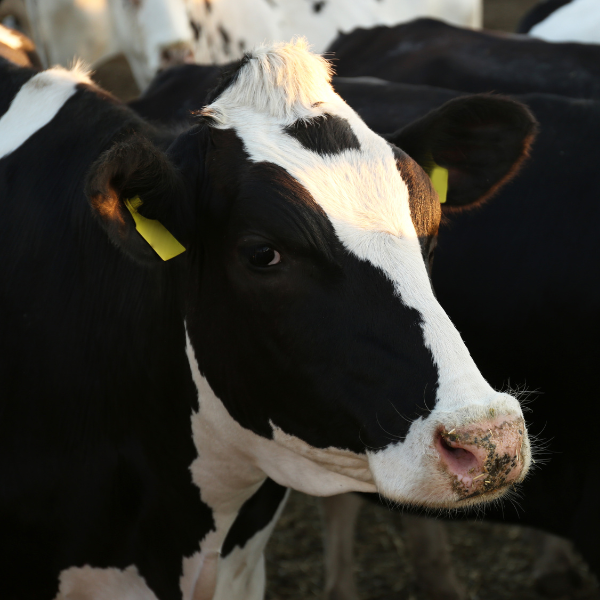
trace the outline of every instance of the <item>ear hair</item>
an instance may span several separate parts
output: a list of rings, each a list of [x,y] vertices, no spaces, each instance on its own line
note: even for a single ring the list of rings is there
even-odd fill
[[[183,195],[182,186],[179,175],[164,153],[155,147],[148,139],[136,134],[125,140],[116,144],[100,156],[90,168],[85,188],[94,214],[113,242],[138,261],[145,262],[161,262],[151,246],[136,232],[133,216],[125,206],[125,202],[138,196],[143,200],[137,211],[145,218],[160,221],[171,232],[174,225],[173,206],[175,199]]]
[[[437,165],[448,170],[448,196],[444,209],[460,208],[484,201],[492,195],[516,174],[529,154],[529,150],[537,132],[537,121],[523,104],[508,98],[486,94],[455,98],[387,138],[405,151],[431,175]]]

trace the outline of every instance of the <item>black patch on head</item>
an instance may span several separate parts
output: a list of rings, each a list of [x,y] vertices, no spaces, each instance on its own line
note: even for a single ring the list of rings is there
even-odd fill
[[[251,54],[247,53],[240,59],[224,67],[218,83],[216,87],[208,93],[205,103],[208,105],[215,101],[225,90],[236,82],[242,68],[253,58]]]
[[[236,546],[243,548],[250,539],[271,523],[281,503],[285,497],[287,488],[282,486],[267,478],[255,494],[244,503],[225,539],[221,552],[221,558],[224,558],[232,552]]]
[[[321,11],[325,5],[325,0],[320,0],[318,1],[313,3],[313,12],[317,13],[321,12]]]
[[[204,0],[206,9],[209,14],[212,10],[212,6],[210,1],[208,0]]]
[[[284,128],[284,132],[298,140],[304,148],[321,155],[334,155],[350,149],[360,150],[360,143],[347,120],[337,116],[327,114],[308,120],[299,120],[289,126]]]
[[[202,29],[202,26],[194,20],[190,20],[190,25],[193,31],[193,35],[195,40],[198,41],[200,37]]]

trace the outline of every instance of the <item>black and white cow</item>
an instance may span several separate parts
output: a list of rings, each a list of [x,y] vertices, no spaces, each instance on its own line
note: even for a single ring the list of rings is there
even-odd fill
[[[523,18],[517,29],[517,33],[526,33],[534,37],[551,42],[576,42],[590,44],[600,44],[600,8],[596,0],[545,0],[534,6]]]
[[[457,28],[438,21],[422,19],[394,27],[377,27],[370,29],[358,29],[349,34],[340,36],[329,49],[336,57],[336,73],[343,77],[371,76],[394,82],[433,86],[473,93],[488,92],[519,94],[536,92],[557,94],[572,97],[600,99],[600,46],[571,43],[551,43],[533,38]]]
[[[442,508],[466,507],[498,498],[527,474],[531,450],[518,400],[493,390],[480,375],[458,333],[434,297],[428,271],[440,217],[439,200],[424,169],[437,164],[449,170],[447,205],[466,206],[487,196],[514,173],[534,137],[535,121],[521,104],[488,96],[459,99],[407,127],[393,141],[410,155],[372,132],[330,87],[329,64],[299,43],[256,48],[221,83],[193,127],[177,136],[151,128],[132,111],[92,85],[85,72],[57,68],[39,73],[0,61],[0,255],[0,386],[1,390],[0,455],[3,477],[0,495],[2,598],[207,599],[214,597],[221,549],[234,520],[269,477],[280,485],[323,496],[348,491],[376,491],[392,501]]]

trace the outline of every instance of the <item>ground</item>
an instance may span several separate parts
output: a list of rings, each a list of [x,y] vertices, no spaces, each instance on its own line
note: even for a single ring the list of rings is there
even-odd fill
[[[468,600],[546,600],[534,590],[531,574],[535,551],[527,529],[521,527],[479,522],[448,522],[455,572],[466,589]],[[268,588],[266,600],[306,600],[322,597],[323,583],[323,555],[318,500],[298,493],[293,493],[268,547],[267,558],[267,572]],[[365,503],[358,518],[355,571],[361,600],[434,600],[425,597],[417,588],[410,557],[404,541],[401,515]],[[579,572],[583,583],[576,593],[557,597],[558,600],[600,600],[600,592],[595,581],[581,562]]]

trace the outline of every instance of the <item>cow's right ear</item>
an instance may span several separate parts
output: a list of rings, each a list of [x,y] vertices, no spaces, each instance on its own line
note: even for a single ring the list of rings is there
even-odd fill
[[[180,174],[165,154],[141,135],[136,135],[117,143],[97,159],[89,171],[86,184],[86,191],[93,213],[113,243],[138,262],[154,264],[173,258],[185,250],[178,239],[178,228],[177,204],[181,202],[184,192]]]

